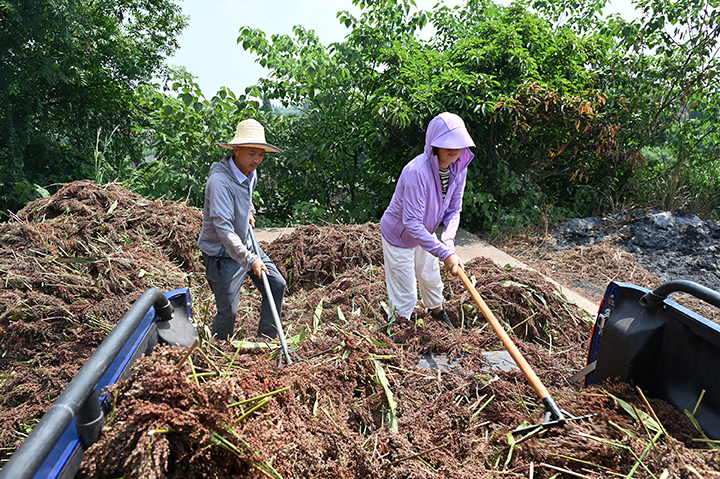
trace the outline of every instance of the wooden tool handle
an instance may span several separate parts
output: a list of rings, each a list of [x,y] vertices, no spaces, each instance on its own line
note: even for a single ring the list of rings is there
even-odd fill
[[[532,369],[504,329],[469,280],[462,268],[458,268],[458,272],[463,282],[475,300],[483,314],[511,356],[539,397],[543,400],[549,397],[549,393]]]

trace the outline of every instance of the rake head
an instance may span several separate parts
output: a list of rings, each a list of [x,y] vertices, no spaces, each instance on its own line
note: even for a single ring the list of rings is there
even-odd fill
[[[286,366],[292,365],[304,360],[293,348],[292,346],[287,346],[284,350],[280,352],[278,362],[278,368],[282,367],[284,361]]]
[[[568,422],[582,420],[598,415],[598,413],[593,413],[580,416],[574,416],[567,411],[559,408],[549,396],[543,400],[547,409],[543,423],[518,428],[512,431],[513,434],[522,434],[540,429],[540,428],[545,429],[555,427],[562,427]]]

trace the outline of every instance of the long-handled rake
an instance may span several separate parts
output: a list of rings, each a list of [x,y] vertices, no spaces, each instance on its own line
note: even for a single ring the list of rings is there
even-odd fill
[[[474,287],[461,267],[458,267],[458,273],[466,287],[473,297],[485,317],[504,346],[544,404],[547,411],[543,423],[516,429],[512,432],[518,434],[540,428],[547,428],[557,426],[563,426],[567,421],[584,419],[597,415],[591,414],[580,416],[574,416],[564,410],[560,409],[511,339]]]
[[[268,278],[264,270],[261,270],[261,275],[266,295],[266,299],[269,303],[273,316],[276,329],[282,346],[283,354],[280,358],[279,363],[281,367],[283,355],[286,363],[289,367],[294,362],[291,357],[291,353],[295,356],[296,360],[301,360],[298,354],[290,347],[288,347],[282,327],[281,321],[275,304]],[[252,226],[250,226],[249,231],[254,251],[256,255],[260,256],[260,248],[255,236]]]

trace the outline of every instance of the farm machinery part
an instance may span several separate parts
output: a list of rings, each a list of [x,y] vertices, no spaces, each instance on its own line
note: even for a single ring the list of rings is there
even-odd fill
[[[151,352],[154,346],[161,343],[189,348],[198,339],[198,332],[192,320],[190,289],[184,288],[164,293],[156,289],[149,289],[142,294],[98,347],[0,471],[0,479],[68,479],[75,476],[87,448],[99,438],[108,413],[112,406],[104,389],[130,376],[132,364],[140,357]]]
[[[609,283],[599,309],[589,346],[587,364],[580,377],[584,377],[584,385],[600,384],[607,380],[618,380],[635,385],[652,397],[663,399],[678,409],[692,415],[707,437],[712,440],[720,440],[720,330],[720,326],[691,310],[669,299],[669,295],[678,292],[686,293],[720,309],[720,293],[693,282],[680,280],[667,282],[652,291],[632,284],[617,282]]]

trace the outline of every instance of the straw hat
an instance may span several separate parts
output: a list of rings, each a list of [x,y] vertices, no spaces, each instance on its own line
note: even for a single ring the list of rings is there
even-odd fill
[[[237,126],[235,136],[230,142],[224,143],[217,143],[217,145],[223,147],[231,149],[235,146],[240,146],[263,149],[267,152],[273,152],[280,153],[280,149],[266,142],[263,126],[257,121],[253,119],[248,119],[240,122]]]

